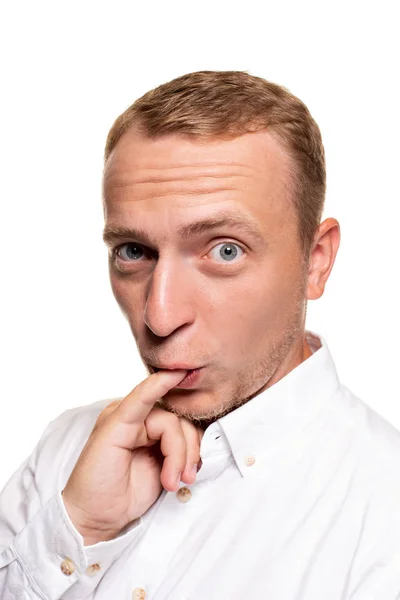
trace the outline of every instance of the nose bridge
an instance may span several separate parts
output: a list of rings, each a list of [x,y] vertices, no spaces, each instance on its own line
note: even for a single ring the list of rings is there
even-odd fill
[[[193,322],[194,316],[194,298],[192,297],[193,283],[190,273],[190,266],[181,258],[176,255],[169,255],[159,259],[151,277],[148,288],[144,316],[144,320],[147,326],[158,336],[163,337],[167,336],[183,325]]]

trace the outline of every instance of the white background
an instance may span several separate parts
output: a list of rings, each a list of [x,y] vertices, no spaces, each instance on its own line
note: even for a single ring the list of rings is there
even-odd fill
[[[325,215],[337,217],[342,227],[342,245],[323,299],[309,303],[308,327],[326,337],[343,382],[400,429],[399,338],[399,106],[399,39],[395,2],[310,1],[238,2],[147,2],[17,2],[3,2],[0,16],[1,72],[0,118],[1,244],[1,335],[0,488],[34,446],[47,423],[66,408],[126,395],[145,375],[131,334],[109,289],[106,251],[101,240],[102,222],[100,186],[104,141],[114,119],[138,96],[159,84],[187,72],[206,69],[246,70],[287,87],[307,104],[323,133],[328,165],[328,191]]]

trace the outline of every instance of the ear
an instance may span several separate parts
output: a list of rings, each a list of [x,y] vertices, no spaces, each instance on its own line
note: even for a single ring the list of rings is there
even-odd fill
[[[333,218],[328,218],[321,223],[315,236],[309,257],[309,266],[307,284],[307,300],[319,299],[323,294],[326,283],[333,267],[340,242],[340,226],[337,220]]]

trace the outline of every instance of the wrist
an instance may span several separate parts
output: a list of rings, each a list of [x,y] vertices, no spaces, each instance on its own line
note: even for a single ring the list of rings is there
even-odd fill
[[[90,546],[100,542],[109,541],[117,537],[121,529],[110,527],[105,523],[93,523],[89,521],[85,512],[78,508],[68,500],[68,499],[62,490],[61,494],[64,506],[72,525],[75,529],[82,537],[84,542],[84,546]]]

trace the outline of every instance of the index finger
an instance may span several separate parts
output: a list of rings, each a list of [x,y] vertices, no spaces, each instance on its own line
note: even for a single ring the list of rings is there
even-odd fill
[[[134,388],[120,403],[112,414],[122,423],[129,424],[142,423],[146,418],[157,401],[169,391],[183,380],[188,371],[180,369],[181,370],[162,370],[152,374]]]

